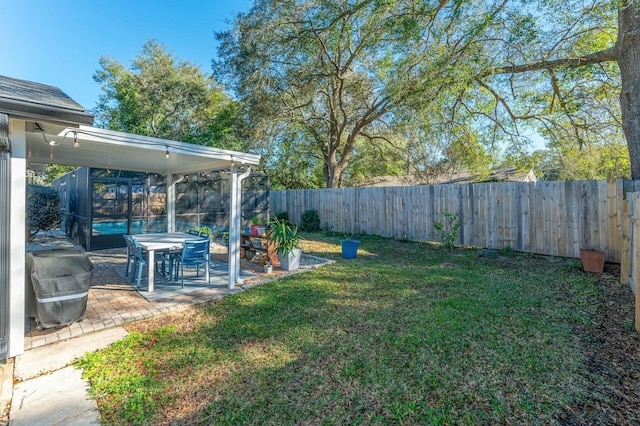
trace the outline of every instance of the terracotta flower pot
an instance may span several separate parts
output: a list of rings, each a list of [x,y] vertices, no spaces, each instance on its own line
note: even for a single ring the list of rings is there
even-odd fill
[[[604,268],[605,258],[605,251],[590,250],[586,250],[582,249],[580,251],[581,260],[583,267],[584,271],[589,272],[602,273]]]

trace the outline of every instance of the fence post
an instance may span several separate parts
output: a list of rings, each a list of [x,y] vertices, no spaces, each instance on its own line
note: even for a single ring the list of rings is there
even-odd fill
[[[638,217],[640,214],[640,197],[634,198],[635,208],[635,219],[633,222],[633,236],[634,240],[633,249],[633,262],[635,262],[635,273],[633,280],[635,299],[635,329],[640,332],[640,289],[639,285],[640,279],[640,250],[638,238],[640,237],[640,221]]]
[[[625,284],[629,284],[631,252],[632,221],[630,215],[630,208],[631,200],[627,199],[623,201],[623,211],[621,220],[622,222],[622,241],[620,265],[620,281]]]

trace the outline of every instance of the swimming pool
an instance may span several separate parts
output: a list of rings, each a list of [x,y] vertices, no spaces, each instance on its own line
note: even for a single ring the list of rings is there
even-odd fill
[[[127,220],[120,220],[114,221],[112,220],[108,221],[93,222],[92,227],[92,235],[111,235],[120,234],[120,235],[128,233]],[[167,224],[166,219],[160,219],[149,222],[148,220],[141,219],[131,221],[131,233],[135,234],[151,232],[165,232],[167,228]],[[197,226],[189,222],[176,222],[176,229],[182,231],[197,228]],[[215,229],[215,227],[210,228]]]
[[[103,235],[124,234],[128,233],[128,222],[124,219],[119,221],[110,221],[92,222],[92,235]],[[138,233],[143,233],[147,232],[147,220],[135,220],[131,222],[131,233],[135,234]],[[166,221],[162,221],[163,223],[164,229],[166,229]]]

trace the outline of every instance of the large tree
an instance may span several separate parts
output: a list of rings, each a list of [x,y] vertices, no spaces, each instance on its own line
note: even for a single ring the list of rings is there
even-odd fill
[[[511,22],[498,30],[491,45],[496,53],[494,65],[478,76],[476,89],[494,98],[496,113],[491,117],[498,126],[510,121],[512,132],[518,133],[518,122],[524,122],[549,140],[551,150],[578,161],[586,160],[582,166],[596,167],[596,157],[612,159],[601,163],[600,173],[596,177],[609,176],[614,166],[623,174],[628,170],[626,161],[619,159],[620,143],[625,139],[631,166],[631,177],[640,179],[640,17],[637,0],[551,1],[523,2]]]
[[[218,35],[221,42],[216,70],[229,81],[246,107],[256,140],[264,140],[266,149],[293,134],[299,138],[298,145],[311,143],[322,162],[326,187],[339,186],[342,175],[356,155],[367,152],[393,153],[389,146],[406,153],[407,164],[429,173],[462,161],[465,167],[487,167],[500,145],[508,145],[510,158],[516,158],[533,138],[543,136],[556,159],[566,155],[585,163],[555,176],[608,177],[627,174],[626,162],[618,160],[620,143],[626,140],[633,178],[640,178],[640,22],[637,0],[573,0],[435,1],[389,0],[329,1],[257,0],[251,12],[239,16],[233,30]],[[560,168],[564,162],[543,162]],[[603,161],[593,161],[596,154]]]
[[[306,143],[311,143],[322,159],[323,173],[326,187],[339,187],[343,173],[352,159],[358,143],[398,145],[397,130],[400,107],[426,111],[425,105],[439,105],[436,99],[454,99],[487,64],[477,50],[477,42],[501,11],[507,0],[483,1],[366,0],[356,1],[331,0],[325,1],[257,0],[249,13],[239,15],[232,30],[218,34],[220,45],[214,68],[233,88],[245,107],[256,140],[264,140],[265,146],[285,139],[283,135],[298,135]],[[432,122],[432,111],[416,119]]]
[[[238,141],[234,136],[234,127],[237,123],[236,105],[227,97],[216,83],[212,76],[204,74],[199,67],[188,62],[179,61],[161,44],[153,40],[146,42],[139,55],[133,59],[129,68],[113,59],[102,57],[100,61],[101,69],[94,74],[94,79],[102,85],[103,91],[96,109],[96,115],[99,125],[110,129],[144,135],[225,148],[238,148]]]

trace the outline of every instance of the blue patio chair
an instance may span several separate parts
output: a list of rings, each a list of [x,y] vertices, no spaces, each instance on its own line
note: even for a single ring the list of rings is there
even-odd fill
[[[129,271],[130,265],[132,261],[135,261],[135,255],[132,244],[132,238],[131,236],[127,234],[123,234],[123,237],[125,241],[127,250],[127,260],[125,272],[125,277],[127,277],[129,273]]]
[[[137,280],[136,287],[140,288],[141,279],[144,266],[147,265],[147,260],[140,245],[135,240],[131,235],[124,234],[124,237],[127,248],[127,263],[125,273],[125,277],[127,277],[129,272],[130,263],[132,263],[130,283],[133,284],[137,271]],[[169,253],[160,252],[155,255],[155,267],[158,272],[158,265],[161,265],[161,273],[166,276],[165,262],[171,262],[170,256]],[[169,265],[169,274],[171,271],[171,263]]]
[[[200,239],[196,240],[186,240],[184,243],[182,252],[180,254],[173,257],[176,269],[175,278],[177,281],[179,271],[181,276],[181,284],[184,288],[184,266],[193,267],[196,269],[196,276],[199,276],[199,269],[200,265],[205,265],[206,279],[209,284],[210,282],[210,254],[209,239]]]
[[[126,240],[128,254],[127,255],[127,268],[125,272],[125,276],[127,276],[129,268],[129,262],[131,261],[133,264],[131,269],[131,273],[130,284],[134,282],[137,270],[137,280],[136,287],[139,288],[140,286],[142,276],[143,268],[147,263],[143,255],[142,250],[140,246],[130,235],[125,235],[125,242]]]

